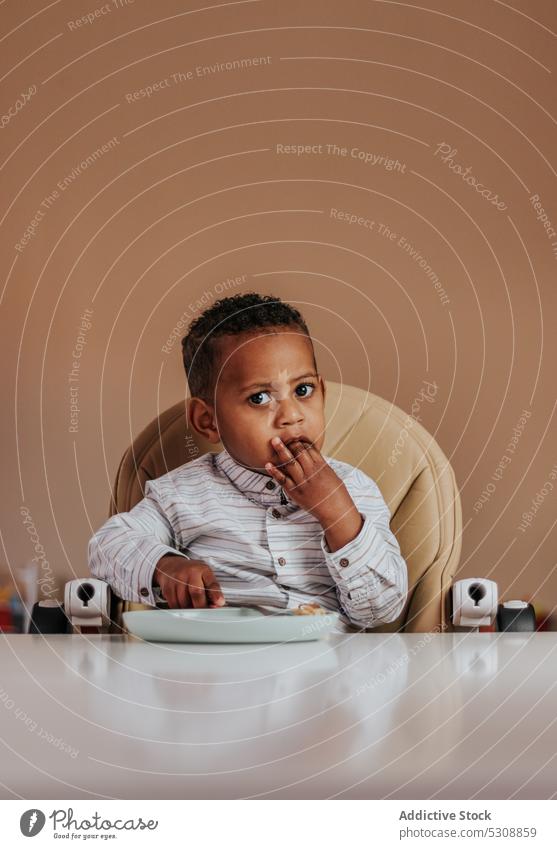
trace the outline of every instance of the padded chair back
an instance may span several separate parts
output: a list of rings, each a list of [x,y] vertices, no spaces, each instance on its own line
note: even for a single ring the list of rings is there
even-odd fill
[[[400,616],[394,622],[369,630],[415,632],[453,631],[450,619],[450,590],[461,553],[462,513],[460,498],[453,471],[446,457],[431,435],[415,420],[399,408],[379,397],[357,387],[328,381],[325,412],[327,427],[322,453],[357,466],[376,481],[390,510],[390,523],[408,567],[408,600]],[[185,403],[181,401],[165,411],[143,430],[123,456],[118,470],[110,506],[110,514],[130,510],[143,496],[145,483],[209,451],[219,452],[224,446],[209,443],[187,427]],[[124,602],[122,609],[143,609],[146,605]]]

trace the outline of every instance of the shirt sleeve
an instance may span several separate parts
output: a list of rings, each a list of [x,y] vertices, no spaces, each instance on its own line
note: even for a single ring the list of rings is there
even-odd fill
[[[90,540],[88,548],[88,561],[91,575],[107,582],[118,596],[125,600],[156,606],[162,599],[158,590],[153,587],[153,575],[157,562],[166,554],[180,555],[188,559],[186,555],[177,550],[174,530],[162,504],[155,481],[147,481],[145,488],[145,497],[130,511],[117,514],[108,519]]]
[[[357,536],[341,548],[331,552],[327,544],[324,531],[321,540],[321,546],[329,571],[336,585],[339,602],[352,623],[361,627],[374,627],[394,621],[401,613],[407,599],[408,587],[408,570],[397,541],[390,528],[390,512],[376,483],[360,470],[354,469],[353,475],[344,481],[363,519],[363,524]]]

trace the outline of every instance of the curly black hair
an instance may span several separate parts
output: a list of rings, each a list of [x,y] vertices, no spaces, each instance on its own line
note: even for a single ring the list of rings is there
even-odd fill
[[[309,330],[300,312],[274,295],[265,295],[255,292],[250,292],[219,299],[193,321],[182,341],[183,362],[191,395],[210,401],[214,391],[219,365],[218,346],[215,342],[220,336],[254,332],[261,329],[287,326],[295,327],[308,336],[312,345]]]

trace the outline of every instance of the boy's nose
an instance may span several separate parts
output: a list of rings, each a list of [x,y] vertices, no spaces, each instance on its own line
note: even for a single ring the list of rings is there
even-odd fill
[[[294,424],[298,424],[304,420],[303,412],[300,406],[296,402],[291,399],[285,399],[280,405],[277,416],[278,423],[282,426],[286,426]]]

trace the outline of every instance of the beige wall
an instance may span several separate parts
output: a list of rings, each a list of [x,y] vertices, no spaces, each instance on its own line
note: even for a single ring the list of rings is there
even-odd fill
[[[547,484],[557,472],[555,410],[557,237],[547,233],[530,198],[535,194],[556,229],[555,31],[557,8],[550,0],[514,4],[433,0],[424,6],[392,2],[242,2],[189,12],[177,1],[96,4],[89,2],[0,5],[2,28],[2,211],[4,443],[4,570],[34,556],[19,508],[27,506],[59,588],[73,575],[86,575],[86,541],[106,516],[110,487],[120,455],[144,423],[184,394],[179,344],[162,350],[178,319],[198,314],[189,305],[205,294],[205,305],[214,301],[228,278],[244,278],[226,292],[274,292],[302,309],[317,341],[324,376],[365,387],[410,411],[426,379],[439,385],[434,403],[421,403],[418,415],[451,459],[462,491],[465,528],[461,576],[489,575],[499,582],[502,598],[524,597],[552,607],[557,587],[554,529],[557,495]],[[495,195],[499,208],[456,174],[441,154],[454,148],[452,158]],[[93,310],[73,383],[68,382],[84,310]],[[250,67],[198,74],[195,68],[257,57]],[[513,449],[508,447],[523,410],[531,413]],[[70,385],[81,410],[70,433]],[[276,150],[287,144],[315,146],[300,156]],[[331,208],[365,219],[352,224],[331,216]],[[521,516],[538,496],[537,511],[520,531]],[[164,81],[148,98],[140,90]]]

